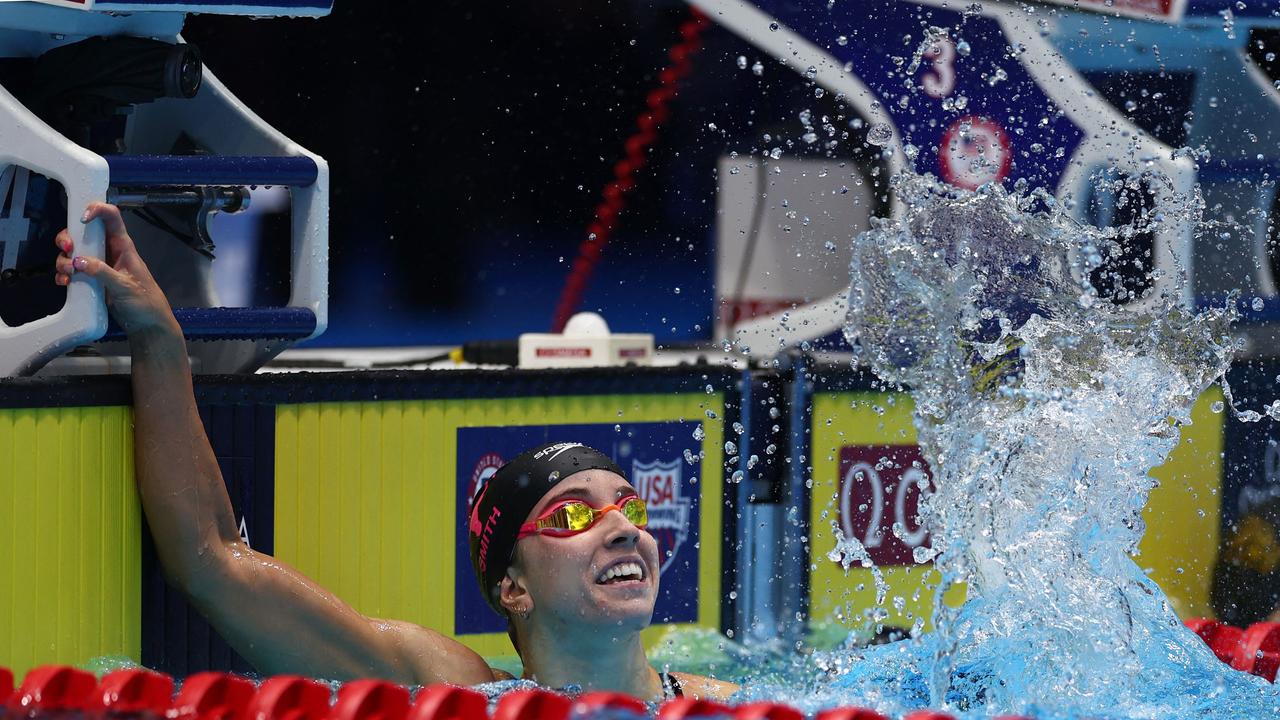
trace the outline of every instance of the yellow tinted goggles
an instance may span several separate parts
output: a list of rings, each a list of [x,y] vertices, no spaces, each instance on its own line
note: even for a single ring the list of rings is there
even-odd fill
[[[611,504],[599,509],[594,508],[582,500],[573,499],[562,501],[546,511],[542,516],[521,526],[517,535],[517,540],[535,534],[541,534],[563,537],[579,534],[589,529],[602,517],[610,511],[619,511],[632,525],[643,529],[647,524],[647,506],[638,496],[633,495],[622,499],[618,504]]]

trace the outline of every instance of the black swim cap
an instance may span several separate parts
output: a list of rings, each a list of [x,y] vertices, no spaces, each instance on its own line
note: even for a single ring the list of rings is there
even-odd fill
[[[625,474],[610,457],[581,443],[559,442],[539,446],[525,452],[500,467],[478,491],[473,499],[469,522],[470,551],[473,569],[480,584],[482,596],[499,615],[507,615],[499,603],[497,589],[511,562],[519,529],[535,506],[555,484],[575,473],[592,469],[607,470],[625,478]]]

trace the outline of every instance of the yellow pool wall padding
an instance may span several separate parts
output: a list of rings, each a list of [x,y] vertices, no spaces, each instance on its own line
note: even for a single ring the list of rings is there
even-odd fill
[[[707,409],[723,417],[722,395],[687,394],[281,405],[277,412],[276,503],[276,554],[312,576],[367,614],[404,619],[449,632],[453,622],[455,433],[462,426],[644,422],[704,418]],[[0,663],[21,674],[46,663],[78,664],[105,655],[141,657],[141,512],[134,486],[131,415],[129,407],[0,409],[0,556]],[[1219,539],[1222,416],[1208,410],[1222,393],[1215,387],[1199,399],[1179,447],[1153,475],[1161,481],[1144,511],[1149,528],[1136,561],[1167,591],[1181,616],[1211,615],[1207,594]],[[848,576],[824,556],[834,546],[827,519],[842,444],[913,444],[910,398],[871,393],[820,393],[814,399],[812,617],[827,618],[839,607],[864,608],[875,595],[868,571],[855,567]],[[719,626],[722,502],[702,502],[700,626]],[[700,467],[704,498],[722,497],[723,426],[704,421],[706,456]],[[889,569],[890,594],[906,597],[905,613],[920,614],[932,602],[928,592],[915,597],[925,571]],[[505,634],[467,637],[464,642],[487,656],[511,655]],[[651,643],[663,629],[654,628],[645,639]]]
[[[141,548],[142,516],[134,485],[131,411],[126,407],[0,409],[0,546],[0,664],[9,667],[19,678],[33,667],[53,663],[77,665],[97,656],[122,655],[138,660],[141,652]]]
[[[724,416],[723,395],[718,394],[531,397],[510,399],[401,401],[284,405],[277,408],[275,553],[366,615],[410,621],[450,635],[454,626],[456,468],[456,432],[464,427],[653,422],[686,420],[703,422],[705,457],[697,468],[702,495],[701,516],[699,626],[720,627],[723,429],[721,421],[707,422],[706,410]],[[484,656],[510,656],[514,652],[505,633],[462,636],[461,641]],[[654,643],[666,626],[647,630],[645,643]]]
[[[1151,472],[1160,483],[1151,493],[1143,515],[1148,527],[1135,560],[1167,594],[1180,617],[1213,616],[1208,592],[1218,549],[1221,506],[1221,455],[1223,448],[1223,416],[1210,410],[1212,403],[1222,400],[1221,388],[1213,386],[1200,397],[1192,411],[1192,424],[1182,428],[1180,441],[1165,463]],[[841,392],[815,394],[812,442],[813,467],[811,517],[810,617],[817,622],[836,621],[858,630],[864,629],[860,613],[874,604],[876,590],[871,570],[855,566],[846,571],[826,555],[836,545],[830,522],[836,517],[840,448],[852,445],[916,445],[916,434],[912,416],[914,406],[909,395],[897,393]],[[939,579],[930,566],[881,568],[889,589],[888,598],[901,597],[905,600],[901,612],[889,605],[886,623],[908,627],[923,613],[926,631],[932,627],[928,621],[935,599],[931,589]],[[963,601],[964,587],[951,589],[943,600],[952,606]]]

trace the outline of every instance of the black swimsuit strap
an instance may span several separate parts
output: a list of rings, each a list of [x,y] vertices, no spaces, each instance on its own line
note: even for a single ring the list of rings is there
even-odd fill
[[[678,698],[683,697],[683,690],[679,679],[663,670],[660,674],[664,695],[669,698]]]

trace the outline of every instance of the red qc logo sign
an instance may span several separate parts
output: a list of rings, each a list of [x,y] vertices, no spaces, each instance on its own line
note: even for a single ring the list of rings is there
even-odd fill
[[[930,476],[927,465],[917,446],[846,446],[840,452],[839,522],[844,536],[859,539],[877,565],[915,565],[913,552],[916,547],[928,546],[929,538],[918,517],[918,502],[931,491]]]

